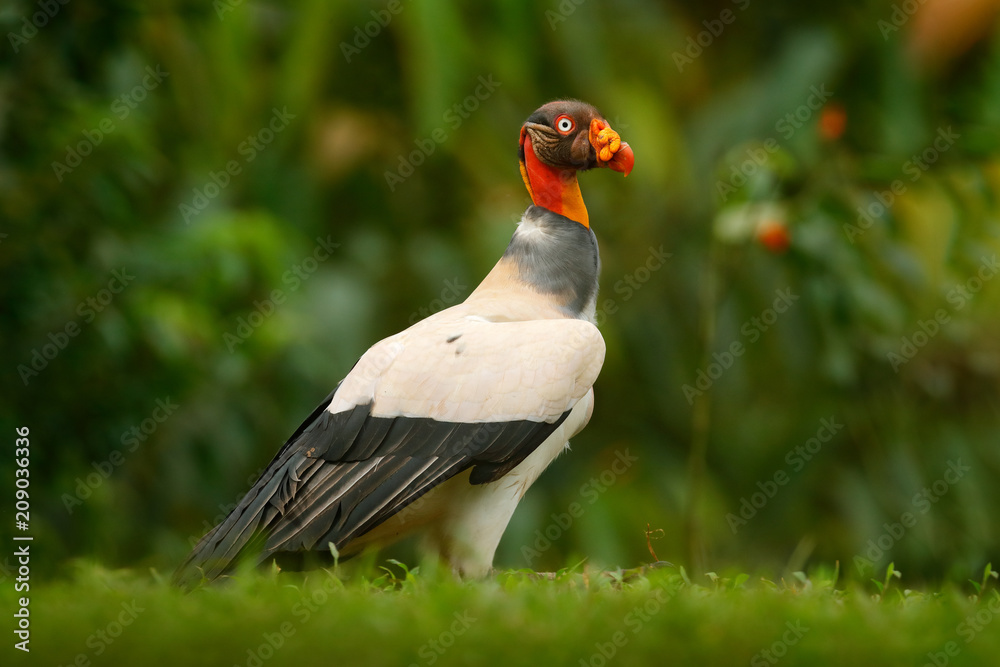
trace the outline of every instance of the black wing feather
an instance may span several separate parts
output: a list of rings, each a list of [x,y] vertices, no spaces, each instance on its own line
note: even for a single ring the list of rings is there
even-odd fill
[[[334,415],[325,410],[332,399],[333,392],[289,438],[256,483],[224,521],[204,536],[175,574],[175,582],[188,586],[201,578],[214,579],[228,570],[242,553],[252,553],[259,564],[277,552],[325,549],[331,541],[339,550],[355,538],[366,533],[439,484],[471,467],[470,483],[481,484],[497,480],[518,465],[566,419],[568,410],[554,423],[527,421],[480,423],[443,422],[428,418],[371,416],[369,403]]]

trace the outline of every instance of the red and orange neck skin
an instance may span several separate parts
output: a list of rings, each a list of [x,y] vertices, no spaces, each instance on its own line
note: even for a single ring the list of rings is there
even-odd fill
[[[589,216],[578,183],[575,169],[560,169],[541,162],[536,155],[531,143],[531,137],[523,127],[521,133],[521,144],[524,156],[520,163],[522,178],[534,204],[564,216],[589,228]]]

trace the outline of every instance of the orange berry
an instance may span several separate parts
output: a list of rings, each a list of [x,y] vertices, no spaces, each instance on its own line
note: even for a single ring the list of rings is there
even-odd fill
[[[818,130],[821,137],[828,141],[833,141],[839,139],[843,134],[845,130],[847,121],[847,115],[843,106],[833,101],[822,108],[818,122]]]
[[[771,252],[777,254],[784,253],[789,248],[790,242],[790,234],[787,228],[783,222],[776,220],[765,220],[758,227],[756,233],[757,239]]]

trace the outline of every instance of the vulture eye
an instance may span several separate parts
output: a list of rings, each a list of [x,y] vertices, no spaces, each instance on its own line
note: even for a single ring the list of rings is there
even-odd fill
[[[573,131],[575,127],[575,124],[573,120],[569,115],[564,114],[557,117],[555,124],[555,128],[562,134],[566,135]]]

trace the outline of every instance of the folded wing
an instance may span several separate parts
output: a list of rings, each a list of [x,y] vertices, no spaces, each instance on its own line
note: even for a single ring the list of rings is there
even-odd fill
[[[220,576],[244,550],[253,552],[259,563],[277,552],[325,549],[331,542],[341,549],[447,479],[471,468],[470,483],[479,484],[499,479],[526,458],[561,424],[575,404],[591,389],[604,360],[604,343],[597,329],[588,322],[573,319],[496,322],[464,314],[462,305],[441,313],[373,346],[329,397],[300,426],[232,513],[200,542],[176,575],[181,583]]]

